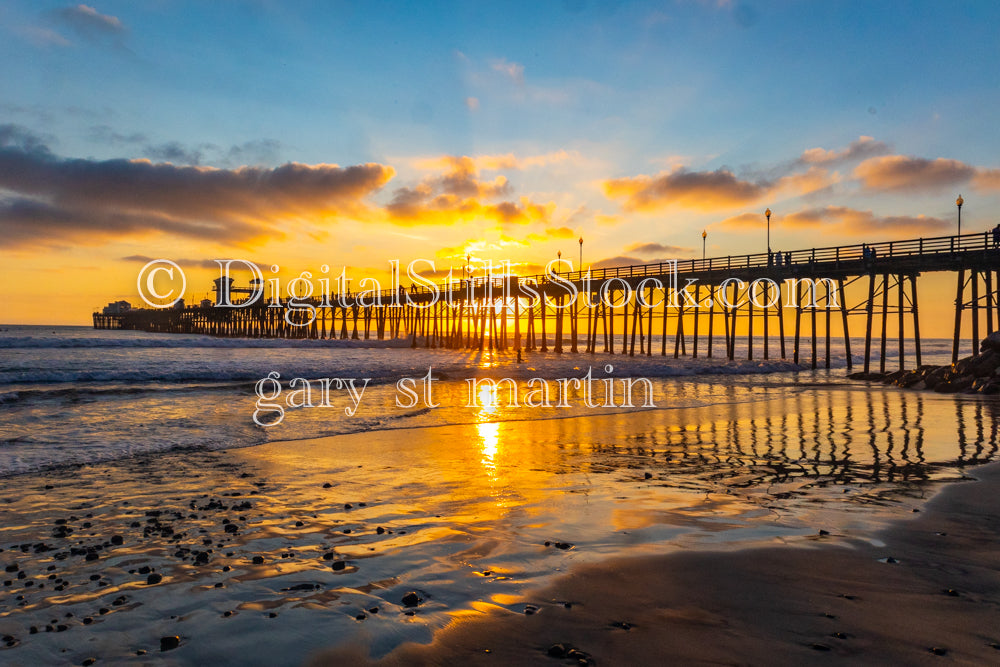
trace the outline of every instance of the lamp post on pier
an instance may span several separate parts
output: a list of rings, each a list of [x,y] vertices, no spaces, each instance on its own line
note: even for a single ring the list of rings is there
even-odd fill
[[[556,273],[558,273],[559,269],[561,269],[561,250],[557,252],[557,256],[558,260]]]
[[[770,256],[771,251],[770,242],[770,224],[771,210],[767,207],[765,214],[767,221],[767,251]]]
[[[578,271],[582,272],[582,266],[583,268],[582,259],[582,253],[583,239],[581,236],[578,241],[579,245],[579,262]]]
[[[956,201],[956,203],[958,210],[958,235],[961,236],[961,210],[964,200],[960,194]]]
[[[706,246],[707,234],[707,230],[703,230],[702,236],[703,242],[703,261],[705,260],[706,256]]]

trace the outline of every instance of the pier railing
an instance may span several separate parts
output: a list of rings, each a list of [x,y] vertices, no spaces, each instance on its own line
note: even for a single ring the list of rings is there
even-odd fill
[[[790,267],[800,269],[816,268],[839,270],[859,274],[878,269],[893,270],[888,264],[898,264],[900,260],[924,260],[922,270],[953,270],[970,254],[998,250],[992,238],[992,231],[959,235],[781,251],[698,259],[681,259],[663,262],[562,272],[558,270],[559,277],[571,282],[582,283],[588,275],[592,284],[615,278],[634,279],[668,275],[676,264],[678,276],[700,274],[727,273],[737,270],[770,269]],[[483,287],[491,278],[499,288],[505,276],[496,272],[492,277],[474,277],[470,279],[475,287]],[[551,282],[547,274],[516,276],[521,281],[531,284],[542,285]],[[406,291],[413,297],[430,297],[433,293],[431,289],[423,286],[415,286]],[[468,281],[456,280],[450,285],[443,283],[436,285],[440,291],[460,291]],[[394,290],[384,290],[379,294],[382,299],[392,298]]]

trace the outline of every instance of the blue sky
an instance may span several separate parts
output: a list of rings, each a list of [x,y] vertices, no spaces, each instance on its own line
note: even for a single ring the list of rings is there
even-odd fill
[[[137,269],[131,257],[165,255],[202,259],[240,252],[262,261],[293,264],[331,262],[379,271],[388,257],[434,256],[447,263],[468,254],[512,259],[531,269],[584,235],[588,262],[700,255],[700,232],[708,228],[711,255],[761,251],[762,209],[772,207],[775,247],[792,248],[949,233],[955,217],[954,197],[964,194],[963,228],[989,229],[1000,197],[1000,142],[995,119],[1000,97],[1000,3],[728,2],[724,1],[491,3],[96,2],[89,4],[15,1],[0,3],[0,136],[16,170],[39,170],[38,183],[0,171],[0,251],[26,280],[53,256],[66,271],[84,272],[98,261],[118,277]],[[137,177],[164,196],[162,205],[120,199]],[[281,191],[268,202],[240,204],[262,177]],[[225,211],[212,203],[219,178],[228,179]],[[359,182],[342,170],[371,164]],[[96,285],[74,302],[101,301]],[[305,168],[276,173],[287,162]]]

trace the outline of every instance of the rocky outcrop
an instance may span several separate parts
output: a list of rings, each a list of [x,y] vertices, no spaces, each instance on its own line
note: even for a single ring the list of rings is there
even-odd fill
[[[849,378],[876,381],[901,387],[922,390],[931,390],[941,393],[967,393],[1000,394],[1000,332],[993,332],[980,344],[980,353],[960,360],[950,365],[941,366],[923,365],[914,370],[904,370],[886,374],[876,373],[853,373]]]

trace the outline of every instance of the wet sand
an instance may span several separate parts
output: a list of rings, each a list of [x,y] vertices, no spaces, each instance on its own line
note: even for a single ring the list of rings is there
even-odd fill
[[[375,665],[528,664],[788,664],[819,663],[833,655],[869,664],[996,664],[1000,657],[1000,464],[991,464],[970,473],[977,481],[949,486],[912,519],[882,532],[883,547],[834,535],[820,535],[805,548],[787,547],[625,559],[577,568],[551,586],[523,596],[520,613],[493,608],[458,619],[428,646],[405,645]],[[310,664],[367,663],[359,649],[341,648],[315,656]]]
[[[0,662],[13,665],[154,662],[161,664],[297,664],[310,658],[331,663],[330,647],[355,662],[388,655],[389,662],[461,664],[476,661],[558,664],[547,652],[556,643],[580,648],[565,660],[634,665],[663,657],[771,663],[859,649],[864,655],[940,659],[926,650],[943,647],[952,658],[982,660],[994,619],[981,619],[984,609],[996,616],[996,480],[958,485],[944,495],[980,493],[959,506],[938,499],[935,512],[914,514],[939,487],[997,455],[996,404],[847,389],[789,395],[759,402],[554,420],[471,424],[348,435],[217,452],[181,451],[3,479],[0,505]],[[919,518],[885,537],[888,548],[871,547],[871,533],[902,516]],[[905,532],[931,519],[944,527]],[[786,545],[751,552],[746,545]]]

